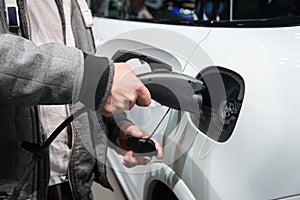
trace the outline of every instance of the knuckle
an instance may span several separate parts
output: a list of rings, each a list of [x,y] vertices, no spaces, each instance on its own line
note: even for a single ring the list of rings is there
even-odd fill
[[[136,103],[136,99],[137,99],[136,95],[132,95],[128,100],[129,105],[134,105]]]

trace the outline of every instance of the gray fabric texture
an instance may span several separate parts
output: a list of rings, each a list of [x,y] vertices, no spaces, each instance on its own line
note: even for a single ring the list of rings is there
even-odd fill
[[[0,94],[0,104],[23,105],[52,104],[72,103],[73,86],[78,87],[77,90],[80,90],[81,81],[83,74],[83,57],[82,52],[75,48],[57,44],[47,44],[39,46],[36,46],[31,42],[25,39],[7,34],[2,34],[0,37],[1,52],[0,57],[0,90],[2,91]]]

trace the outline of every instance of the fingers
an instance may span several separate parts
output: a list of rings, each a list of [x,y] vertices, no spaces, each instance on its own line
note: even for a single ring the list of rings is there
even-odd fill
[[[155,143],[155,147],[158,153],[157,152],[156,158],[158,159],[162,159],[163,157],[163,153],[162,148],[160,144],[155,138],[151,138],[154,142]]]
[[[137,88],[137,90],[138,94],[136,102],[137,105],[142,106],[149,106],[151,103],[151,95],[148,89],[143,85]]]
[[[148,138],[149,136],[150,135],[146,133],[141,130],[138,126],[133,125],[128,127],[128,129],[130,129],[130,131],[131,135],[139,138]],[[156,150],[157,150],[158,154],[156,156],[158,159],[162,159],[163,155],[163,153],[162,148],[160,144],[155,138],[151,137],[151,140],[154,142]]]
[[[127,147],[126,142],[128,138],[128,134],[138,138],[148,138],[150,134],[148,134],[138,127],[130,122],[123,122],[120,126],[120,130],[119,139],[120,147],[124,150],[120,153],[124,156],[123,161],[124,166],[128,167],[129,168],[133,167],[137,165],[145,165],[149,163],[152,159],[152,156],[149,156],[149,154],[137,153],[135,153]],[[158,152],[156,156],[158,159],[162,159],[163,154],[162,151],[161,145],[159,143],[155,138],[151,138],[151,140],[155,143],[155,147],[157,151]]]
[[[151,96],[149,91],[137,77],[133,70],[128,64],[124,63],[115,63],[115,71],[113,80],[111,90],[107,99],[105,103],[101,107],[98,111],[99,112],[104,115],[107,116],[111,115],[113,112],[117,112],[125,110],[130,110],[136,104],[140,106],[146,106],[150,105],[151,101]]]
[[[150,162],[152,158],[150,157],[137,155],[132,151],[127,151],[124,155],[123,161],[123,165],[129,168],[139,165],[146,165]]]
[[[146,134],[142,131],[140,127],[135,125],[130,122],[124,122],[121,126],[120,128],[127,134],[136,137],[140,138],[145,137]]]

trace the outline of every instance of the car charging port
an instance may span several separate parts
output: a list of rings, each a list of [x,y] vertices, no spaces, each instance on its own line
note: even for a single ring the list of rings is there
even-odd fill
[[[225,121],[231,118],[234,114],[236,110],[235,101],[230,100],[228,101],[222,102],[222,104],[220,106],[221,109],[220,116],[221,114],[220,118]]]
[[[227,141],[230,137],[233,131],[239,115],[244,96],[244,82],[241,76],[235,72],[225,68],[214,66],[203,69],[196,78],[203,82],[204,87],[204,91],[202,93],[202,107],[201,111],[200,116],[195,115],[191,114],[192,121],[198,128],[198,129],[209,137],[219,142],[223,142]]]

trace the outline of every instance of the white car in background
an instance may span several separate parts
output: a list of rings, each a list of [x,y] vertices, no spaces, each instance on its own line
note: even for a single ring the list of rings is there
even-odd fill
[[[128,62],[140,73],[164,69],[188,75],[203,81],[205,89],[202,93],[203,103],[200,116],[168,108],[153,101],[148,108],[136,107],[127,113],[131,120],[158,139],[163,147],[164,156],[162,160],[153,159],[150,164],[128,169],[122,165],[122,157],[109,148],[109,161],[128,199],[133,200],[173,199],[192,200],[214,200],[218,199],[233,200],[300,199],[300,94],[300,16],[285,16],[274,18],[237,20],[232,16],[239,16],[237,7],[229,20],[222,21],[183,21],[179,19],[150,20],[118,19],[94,17],[95,40],[98,45],[98,53],[118,60],[118,55],[127,55]]]

